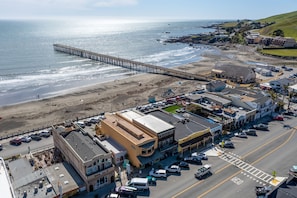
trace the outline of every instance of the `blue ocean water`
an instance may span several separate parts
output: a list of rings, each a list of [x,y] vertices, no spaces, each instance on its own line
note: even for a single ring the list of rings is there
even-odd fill
[[[53,43],[59,43],[100,53],[134,60],[166,67],[173,67],[200,60],[202,52],[215,50],[208,46],[199,45],[192,47],[185,44],[166,44],[161,42],[170,37],[173,37],[213,31],[215,30],[202,27],[221,21],[195,21],[161,22],[126,20],[117,21],[115,20],[86,19],[82,20],[65,20],[61,21],[53,20],[26,20],[22,21],[10,20],[0,20],[0,106],[2,106],[59,95],[80,87],[126,77],[136,73],[126,69],[60,53],[53,50]]]

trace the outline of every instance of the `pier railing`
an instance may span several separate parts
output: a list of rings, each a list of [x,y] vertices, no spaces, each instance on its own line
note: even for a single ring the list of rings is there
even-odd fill
[[[105,63],[118,66],[132,70],[143,72],[150,73],[165,75],[172,76],[185,79],[195,80],[208,81],[207,77],[206,77],[202,75],[189,73],[185,71],[181,71],[177,70],[154,65],[140,62],[126,59],[98,53],[85,50],[65,45],[59,44],[53,44],[54,48],[54,50],[72,55],[74,55]]]

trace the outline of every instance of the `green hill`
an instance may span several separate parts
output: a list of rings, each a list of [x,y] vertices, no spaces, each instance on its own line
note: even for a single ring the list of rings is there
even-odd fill
[[[292,12],[288,13],[273,16],[266,18],[258,20],[258,22],[264,23],[268,23],[275,22],[274,24],[270,25],[259,30],[260,34],[270,36],[272,36],[274,31],[279,29],[283,31],[285,37],[291,37],[295,38],[296,41],[297,39],[297,11]]]

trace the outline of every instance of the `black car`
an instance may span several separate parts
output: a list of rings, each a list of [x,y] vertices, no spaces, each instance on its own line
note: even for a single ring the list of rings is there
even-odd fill
[[[266,130],[267,132],[268,128],[268,125],[261,123],[260,124],[254,125],[253,126],[254,129],[260,130],[264,130],[265,131]]]
[[[188,163],[184,161],[180,161],[177,165],[181,168],[188,169],[190,168]]]
[[[201,158],[195,157],[194,157],[190,156],[192,157],[185,157],[183,161],[190,163],[197,164],[201,165],[202,163]]]

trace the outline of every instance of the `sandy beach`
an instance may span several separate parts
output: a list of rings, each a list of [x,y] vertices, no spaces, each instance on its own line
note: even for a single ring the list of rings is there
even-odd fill
[[[9,106],[0,107],[0,117],[3,117],[0,121],[0,136],[5,136],[9,134],[30,130],[62,122],[66,120],[79,118],[98,114],[102,112],[112,112],[148,103],[148,99],[151,95],[158,100],[162,99],[163,93],[169,89],[173,90],[176,95],[196,90],[204,82],[185,80],[177,78],[159,75],[149,74],[140,74],[128,77],[124,79],[114,81],[83,88],[72,93],[46,99],[42,99],[35,101]],[[261,62],[276,65],[280,65],[288,61],[270,57],[266,57],[256,53],[254,48],[243,46],[234,46],[230,47],[222,46],[221,54],[204,54],[202,60],[194,63],[189,64],[176,68],[187,72],[203,74],[207,75],[216,64],[226,61],[242,62],[251,61]]]

